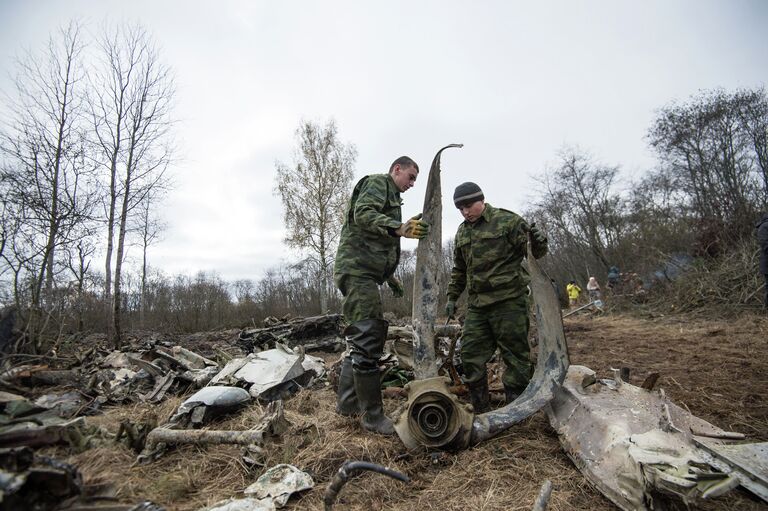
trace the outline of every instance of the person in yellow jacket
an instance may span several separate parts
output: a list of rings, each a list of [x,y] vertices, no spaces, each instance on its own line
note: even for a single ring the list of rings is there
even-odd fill
[[[576,283],[576,282],[572,280],[568,284],[566,288],[569,300],[570,308],[576,305],[582,290]]]

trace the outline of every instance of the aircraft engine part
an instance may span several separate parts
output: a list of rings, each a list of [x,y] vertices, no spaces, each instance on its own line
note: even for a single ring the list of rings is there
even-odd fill
[[[405,389],[408,394],[408,400],[395,423],[395,429],[402,442],[410,449],[416,449],[420,447],[449,450],[461,449],[468,445],[473,416],[471,405],[460,402],[456,396],[449,391],[450,379],[445,377],[436,377],[423,380],[416,380],[406,384]]]

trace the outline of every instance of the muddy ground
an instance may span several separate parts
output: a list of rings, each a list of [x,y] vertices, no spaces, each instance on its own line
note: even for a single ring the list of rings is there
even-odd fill
[[[608,510],[617,509],[588,484],[562,451],[556,435],[541,412],[506,433],[475,448],[454,454],[408,454],[397,438],[383,438],[365,433],[354,421],[333,414],[334,395],[330,387],[303,391],[286,402],[286,416],[292,425],[290,432],[267,450],[266,467],[287,461],[310,473],[316,481],[316,488],[289,502],[288,509],[322,509],[323,490],[339,466],[347,459],[368,460],[387,465],[409,475],[413,481],[406,485],[373,473],[352,480],[344,489],[335,509],[394,510],[529,510],[545,478],[554,482],[549,510]],[[566,318],[565,325],[572,364],[587,365],[607,377],[611,367],[630,366],[632,383],[639,384],[650,372],[661,372],[659,384],[675,402],[722,428],[745,433],[750,439],[768,441],[768,316],[747,315],[726,321],[687,316],[644,318],[608,314],[602,317],[581,316]],[[135,453],[122,445],[108,444],[76,455],[59,448],[47,451],[79,466],[87,482],[112,482],[118,485],[120,498],[129,503],[149,498],[171,510],[194,510],[232,496],[242,496],[242,490],[259,476],[263,469],[247,469],[241,460],[239,447],[179,448],[152,465],[134,466]],[[155,407],[141,404],[112,408],[87,420],[115,432],[122,419],[165,421],[183,399],[176,396]],[[768,506],[739,489],[698,509],[712,510],[767,510]],[[240,414],[211,425],[217,429],[248,429],[261,415],[260,406],[253,405]],[[387,409],[395,409],[399,401],[386,399]]]

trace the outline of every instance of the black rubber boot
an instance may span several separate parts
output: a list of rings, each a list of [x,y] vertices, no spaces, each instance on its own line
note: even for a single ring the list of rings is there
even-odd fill
[[[355,389],[351,357],[346,356],[341,364],[338,383],[336,412],[341,415],[346,416],[355,416],[360,414],[361,412]]]
[[[392,421],[384,414],[382,400],[381,387],[381,378],[378,370],[368,372],[362,372],[354,371],[354,383],[357,396],[363,414],[361,418],[361,423],[366,430],[385,435],[393,435],[395,432]]]
[[[468,384],[470,393],[470,398],[475,414],[486,413],[490,407],[490,400],[487,376],[484,376],[480,381],[471,383]]]
[[[504,385],[505,396],[506,400],[506,404],[508,404],[512,402],[518,398],[520,394],[517,389],[515,389],[506,385]]]

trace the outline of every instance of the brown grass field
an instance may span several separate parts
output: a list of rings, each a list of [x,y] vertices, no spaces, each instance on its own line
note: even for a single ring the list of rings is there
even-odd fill
[[[290,501],[286,509],[321,510],[323,490],[344,460],[367,460],[386,465],[412,477],[409,485],[369,472],[350,481],[342,491],[335,509],[386,510],[529,510],[545,478],[553,482],[549,511],[617,509],[588,484],[562,451],[556,435],[541,412],[500,436],[471,449],[453,454],[408,453],[397,438],[385,438],[365,433],[355,421],[334,415],[335,396],[329,386],[318,390],[305,390],[286,402],[286,417],[293,426],[278,443],[268,445],[266,466],[288,462],[313,475],[316,488]],[[564,320],[572,364],[585,364],[607,378],[610,367],[631,367],[631,381],[638,385],[649,372],[661,372],[660,385],[677,404],[722,428],[745,433],[750,440],[768,441],[768,316],[746,315],[725,321],[689,316],[642,318],[613,314],[597,317],[586,315]],[[259,476],[263,469],[247,469],[241,461],[239,446],[179,447],[151,465],[134,466],[135,453],[121,445],[107,444],[73,455],[62,448],[46,450],[79,466],[87,482],[111,482],[117,485],[120,498],[127,503],[148,499],[177,511],[195,510],[231,496],[242,496],[242,490]],[[105,414],[88,418],[90,424],[99,424],[114,433],[122,419],[143,420],[153,417],[163,423],[183,399],[176,396],[156,407],[140,404],[108,409]],[[704,510],[766,510],[768,506],[739,489],[699,507]],[[240,413],[209,426],[216,429],[247,429],[260,418],[261,408],[255,404]],[[385,403],[388,410],[396,408],[399,402],[388,398]]]

